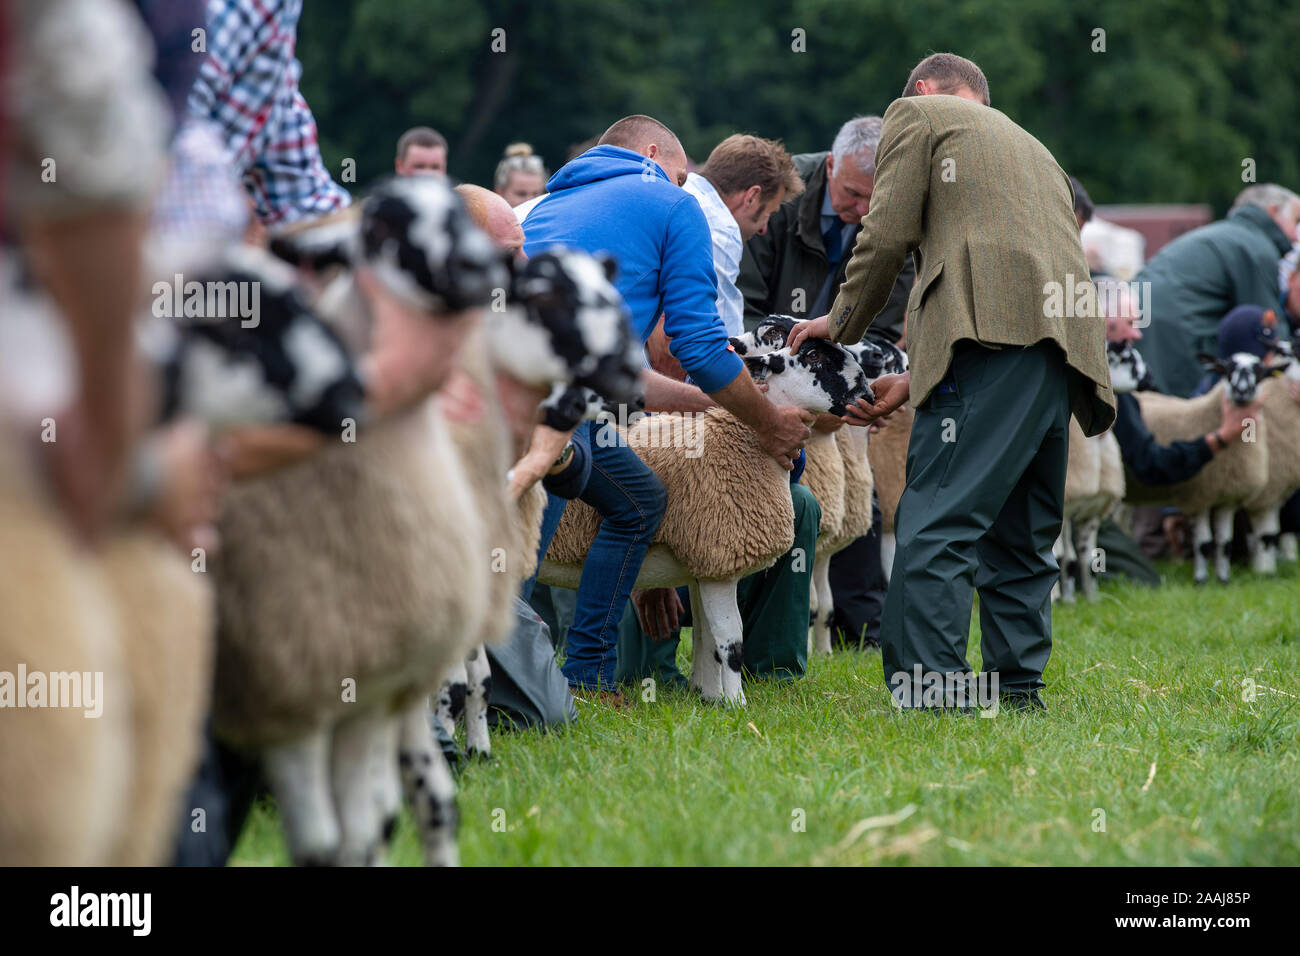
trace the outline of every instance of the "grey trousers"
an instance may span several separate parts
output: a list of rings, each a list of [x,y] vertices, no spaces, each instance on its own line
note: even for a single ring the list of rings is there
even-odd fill
[[[1061,350],[1050,342],[1024,348],[987,349],[966,340],[959,343],[946,380],[916,411],[907,459],[907,482],[897,510],[895,563],[883,613],[881,637],[885,678],[892,690],[921,672],[946,675],[971,671],[966,658],[973,590],[979,590],[983,671],[997,673],[1000,695],[1036,699],[1051,649],[1051,590],[1059,571],[1051,549],[1062,525],[1068,445],[1068,370]]]

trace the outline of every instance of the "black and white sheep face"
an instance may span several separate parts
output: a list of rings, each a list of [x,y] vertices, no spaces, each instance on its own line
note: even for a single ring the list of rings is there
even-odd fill
[[[908,360],[906,352],[893,344],[885,344],[881,346],[884,353],[884,374],[899,374],[908,371]]]
[[[1107,346],[1107,355],[1110,372],[1112,389],[1116,394],[1148,389],[1150,385],[1150,376],[1144,361],[1140,354],[1130,341],[1109,342]]]
[[[862,341],[857,344],[843,346],[860,364],[868,380],[873,381],[887,372],[887,359],[885,351],[879,344],[868,341]]]
[[[728,339],[738,355],[748,357],[760,356],[784,347],[791,331],[798,320],[792,316],[775,314],[760,320],[753,330],[742,335]]]
[[[556,431],[567,431],[577,426],[580,422],[596,420],[603,411],[611,415],[616,421],[619,417],[617,403],[609,403],[591,389],[576,385],[557,384],[540,406],[542,424]],[[644,410],[644,398],[639,396],[635,402],[625,404],[625,415]]]
[[[436,315],[487,305],[496,290],[506,288],[508,276],[504,259],[489,237],[473,223],[461,199],[441,177],[403,177],[389,179],[373,190],[364,203],[360,226],[360,255],[387,287],[406,302]]]
[[[1300,382],[1300,362],[1296,358],[1293,345],[1291,340],[1279,340],[1274,347],[1277,357],[1274,364],[1284,370],[1285,377],[1290,381]]]
[[[1230,399],[1237,405],[1248,405],[1257,400],[1260,384],[1270,376],[1283,373],[1285,366],[1281,364],[1264,365],[1258,356],[1248,353],[1236,353],[1226,360],[1217,359],[1203,352],[1199,357],[1203,365],[1208,369],[1215,372],[1224,378]]]
[[[198,418],[216,426],[293,423],[335,433],[347,418],[362,420],[364,390],[353,360],[336,334],[308,308],[296,289],[293,270],[264,251],[245,246],[230,249],[219,272],[202,278],[204,285],[235,283],[250,289],[257,306],[256,322],[237,316],[223,317],[193,316],[169,319],[152,317],[140,327],[139,340],[145,355],[159,367],[162,386],[162,420],[181,415]]]
[[[754,379],[768,383],[767,398],[775,404],[794,405],[815,412],[827,412],[841,416],[845,414],[847,406],[860,398],[874,404],[875,399],[865,372],[854,357],[844,348],[824,339],[807,339],[793,356],[787,347],[758,357],[750,356],[743,360]]]
[[[611,403],[634,405],[642,400],[641,367],[642,350],[632,328],[624,300],[612,283],[614,260],[559,246],[540,253],[515,268],[507,309],[489,312],[490,334],[495,360],[521,380],[540,386],[571,385],[589,389]]]

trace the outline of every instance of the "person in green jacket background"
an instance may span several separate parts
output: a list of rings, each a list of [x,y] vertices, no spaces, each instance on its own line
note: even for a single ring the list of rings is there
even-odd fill
[[[1219,322],[1234,307],[1249,303],[1268,309],[1278,304],[1278,263],[1297,239],[1297,222],[1300,218],[1300,196],[1276,184],[1258,184],[1242,189],[1225,219],[1191,231],[1160,249],[1136,276],[1135,282],[1150,282],[1149,290],[1143,288],[1144,338],[1143,353],[1156,391],[1190,398],[1204,373],[1197,356],[1198,352],[1215,353]],[[1279,327],[1279,337],[1287,338],[1290,329]]]

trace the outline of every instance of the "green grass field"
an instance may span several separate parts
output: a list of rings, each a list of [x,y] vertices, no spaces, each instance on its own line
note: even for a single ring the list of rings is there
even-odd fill
[[[1002,713],[991,719],[892,711],[877,652],[848,652],[812,662],[807,679],[791,685],[750,684],[744,710],[707,705],[688,693],[666,692],[621,712],[579,701],[580,722],[559,734],[496,734],[493,763],[469,766],[460,777],[461,851],[465,865],[787,864],[1244,865],[1300,863],[1300,570],[1285,562],[1277,579],[1263,581],[1238,568],[1231,586],[1193,587],[1187,566],[1162,566],[1167,585],[1154,590],[1109,583],[1097,604],[1057,608],[1044,714]],[[257,806],[235,852],[236,865],[279,865],[289,862],[272,804]],[[418,865],[419,849],[409,821],[404,820],[390,862]],[[978,667],[977,618],[970,659]]]

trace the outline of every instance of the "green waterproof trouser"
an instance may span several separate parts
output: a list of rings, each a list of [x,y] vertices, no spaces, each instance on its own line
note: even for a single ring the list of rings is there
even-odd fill
[[[1061,350],[1050,341],[1026,348],[987,349],[965,340],[957,344],[947,378],[916,411],[906,462],[906,485],[897,509],[895,559],[882,619],[881,638],[885,679],[896,699],[907,707],[920,701],[916,675],[969,673],[967,655],[973,588],[979,591],[983,672],[997,674],[999,693],[1036,697],[1051,650],[1051,589],[1060,571],[1051,550],[1062,526],[1068,447],[1068,370]]]
[[[805,486],[791,485],[795,534],[793,547],[771,567],[742,579],[737,584],[737,600],[743,627],[744,667],[749,676],[791,681],[806,674],[810,604],[810,578],[821,514],[820,506]],[[629,603],[619,626],[617,679],[618,683],[639,683],[650,677],[660,686],[687,686],[687,681],[675,664],[681,629],[674,630],[668,639],[657,643],[641,630],[635,610]]]

